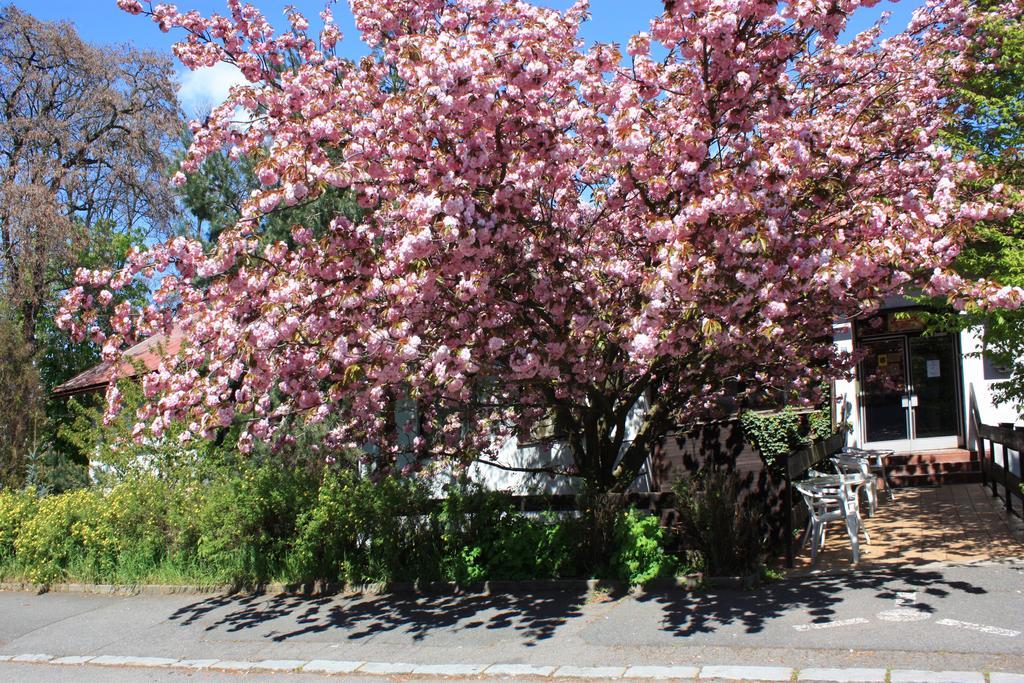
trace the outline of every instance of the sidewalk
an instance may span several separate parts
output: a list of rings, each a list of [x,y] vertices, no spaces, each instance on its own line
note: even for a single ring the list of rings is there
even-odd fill
[[[78,594],[0,593],[0,656],[46,653],[46,657],[145,657],[171,660],[160,664],[182,666],[180,660],[218,660],[217,666],[255,673],[255,664],[270,660],[290,671],[305,668],[310,661],[351,662],[354,678],[431,678],[446,673],[457,678],[511,677],[535,669],[504,669],[509,665],[536,667],[536,677],[609,679],[644,674],[689,678],[715,676],[720,665],[759,667],[740,676],[752,680],[789,680],[814,668],[872,668],[861,680],[905,680],[936,680],[934,672],[948,672],[952,680],[984,680],[980,672],[1024,672],[1024,564],[1009,561],[968,566],[923,566],[895,569],[876,569],[785,579],[753,592],[613,594],[576,591],[449,595],[376,595],[305,598],[294,596],[210,596],[180,595],[124,597]],[[23,671],[35,671],[41,680],[82,664],[33,664],[0,661],[0,679],[17,679]],[[118,660],[93,659],[74,671],[107,672],[98,665]],[[141,677],[163,679],[179,675],[140,668]],[[683,667],[672,669],[638,669],[634,667]],[[922,669],[926,674],[898,673]]]
[[[921,565],[938,562],[959,564],[977,562],[1003,561],[1024,557],[1024,521],[1006,512],[1001,501],[993,498],[990,491],[979,484],[956,484],[934,487],[896,489],[895,500],[890,501],[888,493],[880,490],[880,502],[875,516],[865,518],[865,526],[871,538],[871,544],[861,544],[861,568]],[[823,569],[847,568],[851,566],[850,542],[841,523],[833,523],[828,530],[826,546],[819,558],[817,567]],[[808,550],[804,549],[797,559],[797,570],[805,570],[811,567]],[[861,510],[866,513],[866,504]]]

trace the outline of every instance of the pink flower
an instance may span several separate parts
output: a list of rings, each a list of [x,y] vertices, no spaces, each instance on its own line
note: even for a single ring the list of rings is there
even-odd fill
[[[139,0],[117,0],[117,4],[119,8],[131,14],[139,14],[143,12],[143,8]]]

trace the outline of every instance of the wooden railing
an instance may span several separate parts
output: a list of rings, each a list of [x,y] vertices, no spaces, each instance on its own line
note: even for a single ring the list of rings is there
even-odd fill
[[[1008,450],[1017,451],[1019,459],[1024,453],[1024,430],[1018,430],[1008,426],[992,426],[981,422],[973,384],[970,388],[970,416],[976,443],[976,448],[981,466],[983,486],[990,486],[993,496],[1000,497],[998,489],[1001,485],[1005,509],[1009,512],[1014,511],[1014,497],[1021,501],[1017,508],[1024,511],[1024,492],[1021,488],[1022,478],[1011,470]],[[997,462],[997,446],[1001,456]]]

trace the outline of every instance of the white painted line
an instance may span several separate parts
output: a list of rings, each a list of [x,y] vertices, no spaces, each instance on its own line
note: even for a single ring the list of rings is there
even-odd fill
[[[9,661],[13,659],[13,655],[0,655],[0,662],[4,662]]]
[[[817,623],[793,625],[793,629],[802,632],[835,628],[844,626],[869,623],[869,620],[864,618],[851,618],[846,619]]]
[[[661,679],[692,679],[697,677],[699,671],[697,667],[689,666],[629,666],[624,674],[624,678]]]
[[[890,683],[985,683],[985,678],[983,674],[978,672],[954,671],[945,671],[941,672],[914,670],[892,670],[890,674]]]
[[[837,683],[883,683],[886,678],[886,670],[869,668],[810,668],[800,670],[797,681]]]
[[[525,664],[495,664],[485,668],[484,675],[509,676],[528,676],[549,677],[555,670],[556,666],[537,666]]]
[[[914,622],[927,620],[931,618],[930,613],[912,609],[893,609],[880,612],[876,615],[879,620],[890,622]]]
[[[717,679],[736,680],[791,681],[793,669],[786,667],[756,666],[705,666],[701,668],[700,679]]]
[[[950,626],[982,633],[990,635],[995,635],[1011,637],[1019,636],[1021,631],[996,627],[950,619],[937,620],[937,624],[945,626]]]
[[[331,674],[336,673],[351,673],[366,663],[359,661],[319,660],[314,660],[309,662],[302,667],[302,671],[306,672],[325,673]]]
[[[53,659],[53,655],[43,654],[20,654],[12,657],[11,661],[15,662],[30,663],[48,662]]]

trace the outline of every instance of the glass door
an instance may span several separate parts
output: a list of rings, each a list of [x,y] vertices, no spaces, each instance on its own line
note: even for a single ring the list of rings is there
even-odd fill
[[[865,443],[872,447],[908,452],[958,447],[961,433],[958,358],[954,337],[950,335],[896,336],[864,340],[859,344],[865,355],[859,366],[862,420]]]
[[[956,363],[957,355],[953,337],[949,335],[935,335],[924,337],[914,337],[909,339],[910,376],[912,389],[911,397],[913,445],[916,450],[958,447],[960,428],[959,376]]]
[[[910,425],[906,355],[906,338],[902,336],[864,341],[860,345],[865,354],[860,366],[861,401],[865,442],[885,444],[897,442],[886,446],[903,450],[909,447]]]

